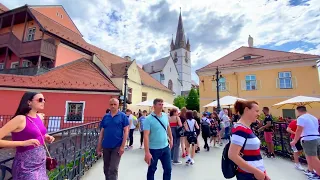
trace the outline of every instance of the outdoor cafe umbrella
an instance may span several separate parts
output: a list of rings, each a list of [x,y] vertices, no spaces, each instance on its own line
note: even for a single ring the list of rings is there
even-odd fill
[[[224,107],[233,107],[234,103],[238,100],[246,101],[245,100],[245,99],[240,98],[232,96],[225,96],[219,99],[220,101],[220,106],[222,107],[226,106]],[[214,101],[202,107],[217,107],[217,101],[218,100]]]
[[[283,101],[273,105],[274,106],[279,106],[278,109],[286,105],[292,106],[292,108],[293,108],[300,105],[302,106],[306,106],[307,105],[311,107],[311,104],[314,103],[320,103],[320,98],[304,96],[298,96],[294,97],[290,99]]]
[[[137,106],[143,106],[152,107],[153,105],[153,101],[155,100],[149,100],[141,102],[137,104],[135,105]],[[179,109],[179,108],[169,103],[165,102],[162,103],[164,104],[163,107],[166,108],[174,108]]]

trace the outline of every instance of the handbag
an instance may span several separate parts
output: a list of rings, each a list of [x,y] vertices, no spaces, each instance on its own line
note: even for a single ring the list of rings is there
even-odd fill
[[[52,158],[49,151],[47,147],[43,136],[40,130],[36,124],[30,119],[28,118],[32,123],[38,130],[41,136],[44,143],[44,146],[49,157],[46,157],[46,169],[50,171],[56,168],[57,167],[57,163],[56,159]]]

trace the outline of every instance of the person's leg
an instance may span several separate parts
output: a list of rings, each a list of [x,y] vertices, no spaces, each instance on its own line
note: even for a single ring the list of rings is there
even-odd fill
[[[191,154],[189,153],[190,147],[190,146],[189,142],[186,141],[185,148],[186,146],[186,153]],[[190,162],[190,156],[189,155],[185,156],[187,157],[187,162]]]
[[[179,137],[175,137],[174,139],[173,146],[173,162],[177,163],[178,161],[179,163],[179,151],[180,143],[180,139]]]
[[[229,139],[229,127],[225,127],[225,134],[224,138],[227,139]]]
[[[103,158],[104,164],[103,166],[105,177],[106,180],[109,180],[109,169],[111,161],[111,149],[109,149],[103,148]]]
[[[121,157],[118,152],[119,152],[119,147],[115,148],[114,147],[111,151],[110,165],[109,170],[109,180],[118,180],[118,170]]]
[[[148,166],[147,176],[147,180],[154,180],[154,175],[157,169],[157,165],[159,158],[161,155],[162,151],[157,149],[150,149],[150,152],[152,156],[151,163],[149,167]]]
[[[172,165],[170,159],[170,150],[169,146],[163,149],[162,150],[162,154],[159,159],[160,159],[161,163],[162,163],[163,171],[164,171],[163,174],[163,180],[171,180]]]
[[[133,137],[134,129],[130,129],[129,134],[130,141],[129,146],[132,146],[133,144]]]
[[[314,139],[316,140],[302,141],[302,146],[304,150],[304,152],[306,156],[307,163],[310,164],[309,170],[312,169],[311,171],[312,173],[312,170],[315,170],[318,176],[320,175],[320,162],[318,156],[318,148],[320,148],[320,139]]]
[[[186,155],[185,146],[185,137],[180,137],[180,142],[182,154],[183,159]]]
[[[192,144],[191,147],[191,159],[194,159],[196,146],[194,145],[196,144]]]
[[[143,144],[143,140],[144,132],[142,130],[140,133],[140,146],[141,144],[140,148],[142,148]]]

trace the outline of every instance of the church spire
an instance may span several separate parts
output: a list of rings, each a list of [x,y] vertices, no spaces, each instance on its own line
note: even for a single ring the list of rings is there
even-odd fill
[[[186,41],[183,25],[181,13],[181,6],[180,8],[180,12],[178,24],[176,36],[175,45],[175,49],[184,48],[186,48]]]
[[[172,39],[170,47],[171,47],[171,51],[173,51],[175,47],[173,39],[173,33],[172,35]]]

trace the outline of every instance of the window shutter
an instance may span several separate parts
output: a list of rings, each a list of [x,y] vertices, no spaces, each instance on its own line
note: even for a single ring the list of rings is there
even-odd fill
[[[297,78],[295,77],[296,76],[292,77],[292,88],[297,88],[298,86]]]
[[[258,90],[262,89],[262,85],[261,80],[256,80],[256,89]]]
[[[229,86],[229,82],[225,82],[226,90],[226,91],[230,91]]]
[[[217,84],[216,81],[212,81],[212,90],[215,91],[216,91],[217,87],[216,88]]]
[[[246,84],[245,80],[241,80],[241,88],[242,90],[246,90]]]
[[[280,87],[279,82],[279,78],[276,78],[276,88],[278,89]]]

